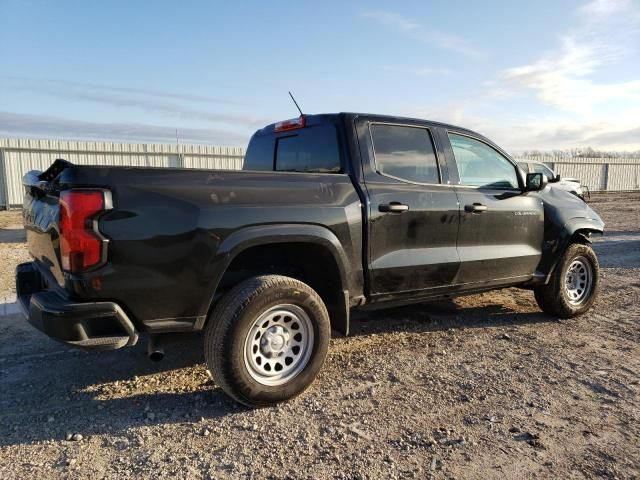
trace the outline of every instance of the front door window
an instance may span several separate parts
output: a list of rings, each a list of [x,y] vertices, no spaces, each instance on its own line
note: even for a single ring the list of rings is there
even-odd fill
[[[515,166],[510,161],[497,151],[483,142],[467,136],[449,133],[449,137],[457,165],[461,184],[471,186],[499,189],[515,189],[519,188],[518,178]]]

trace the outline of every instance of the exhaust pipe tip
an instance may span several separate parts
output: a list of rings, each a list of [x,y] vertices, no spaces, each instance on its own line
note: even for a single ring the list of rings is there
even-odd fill
[[[157,349],[148,353],[148,358],[152,361],[157,362],[161,361],[164,357],[165,354],[163,349]]]
[[[151,361],[158,362],[162,360],[165,355],[164,348],[160,344],[160,338],[157,336],[150,336],[148,342],[148,349],[147,353],[148,357]]]

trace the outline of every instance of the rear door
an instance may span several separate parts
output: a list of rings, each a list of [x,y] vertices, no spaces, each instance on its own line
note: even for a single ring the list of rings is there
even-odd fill
[[[514,162],[483,138],[465,132],[450,130],[441,130],[441,137],[444,143],[453,177],[457,177],[456,188],[461,208],[460,227],[457,240],[457,250],[461,264],[456,284],[476,284],[480,282],[511,283],[531,277],[540,261],[544,230],[544,218],[543,203],[536,192],[522,192],[523,181]]]
[[[448,184],[448,174],[442,151],[437,148],[432,131],[428,126],[417,123],[395,123],[359,120],[357,127],[361,153],[363,160],[363,176],[368,198],[368,276],[370,292],[375,299],[392,293],[396,299],[401,294],[414,295],[418,292],[451,285],[459,266],[459,260],[456,248],[459,215],[457,198],[453,187]]]

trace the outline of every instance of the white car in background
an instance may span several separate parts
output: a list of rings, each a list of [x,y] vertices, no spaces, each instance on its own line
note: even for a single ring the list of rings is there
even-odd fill
[[[540,162],[530,161],[518,161],[518,165],[527,173],[541,173],[548,177],[550,187],[557,188],[567,191],[583,199],[584,199],[584,190],[589,190],[582,186],[580,180],[573,178],[567,178],[561,177],[545,164]]]

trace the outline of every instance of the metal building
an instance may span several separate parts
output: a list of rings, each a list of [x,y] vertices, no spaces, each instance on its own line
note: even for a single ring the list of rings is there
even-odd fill
[[[245,152],[243,148],[185,144],[137,144],[102,142],[31,139],[0,139],[0,209],[21,206],[23,194],[22,175],[31,170],[45,170],[56,158],[63,158],[77,164],[191,168],[237,170],[241,169]]]
[[[568,158],[548,156],[529,156],[517,158],[518,162],[527,160],[545,163],[562,177],[577,178],[592,191],[628,191],[640,189],[640,158]]]
[[[76,164],[138,166],[237,170],[242,168],[245,149],[238,147],[223,147],[187,144],[138,144],[103,142],[50,140],[42,139],[0,139],[0,208],[19,207],[22,203],[23,191],[21,181],[23,175],[30,170],[44,170],[57,158],[64,158]],[[608,158],[567,158],[542,155],[536,156],[519,157],[518,160],[531,160],[545,163],[562,176],[577,178],[592,191],[623,191],[640,189],[640,159]]]

